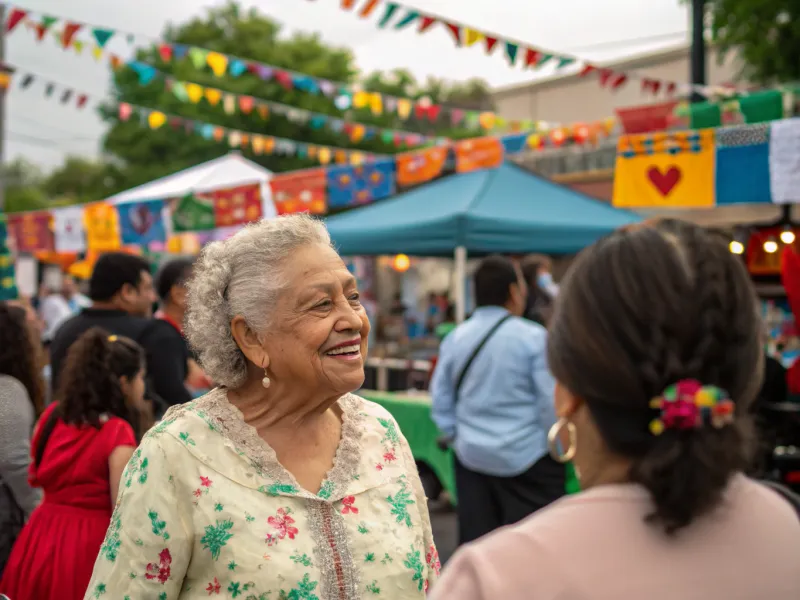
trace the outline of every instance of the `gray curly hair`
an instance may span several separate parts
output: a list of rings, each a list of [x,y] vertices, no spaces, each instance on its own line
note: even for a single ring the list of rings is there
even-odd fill
[[[275,218],[248,225],[229,239],[209,244],[202,251],[188,286],[188,305],[185,331],[188,342],[195,352],[206,374],[218,384],[234,389],[245,382],[247,374],[246,359],[232,336],[230,324],[234,316],[241,315],[252,329],[258,333],[263,333],[269,328],[272,309],[286,283],[283,273],[283,266],[289,256],[299,247],[315,244],[332,245],[329,234],[323,222],[303,214]]]

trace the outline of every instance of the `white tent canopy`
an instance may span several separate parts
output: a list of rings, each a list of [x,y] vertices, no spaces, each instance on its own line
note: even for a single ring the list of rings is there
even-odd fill
[[[267,218],[274,217],[276,212],[271,196],[271,191],[267,183],[272,177],[272,172],[232,151],[226,155],[119,193],[107,199],[110,203],[119,204],[146,200],[169,199],[183,196],[190,193],[200,193],[252,184],[260,184],[263,202],[263,216]]]

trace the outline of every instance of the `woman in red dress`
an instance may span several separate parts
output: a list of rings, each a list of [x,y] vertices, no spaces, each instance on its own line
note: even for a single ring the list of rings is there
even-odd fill
[[[0,591],[14,600],[79,600],[83,598],[109,524],[123,470],[137,445],[137,431],[144,408],[144,352],[134,341],[94,328],[83,335],[70,349],[56,402],[43,413],[33,437],[30,483],[44,489],[44,501],[34,512],[15,543],[0,584]]]

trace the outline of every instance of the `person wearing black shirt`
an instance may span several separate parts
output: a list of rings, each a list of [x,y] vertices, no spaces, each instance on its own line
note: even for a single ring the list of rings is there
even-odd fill
[[[128,337],[144,347],[147,359],[146,398],[152,402],[154,414],[158,419],[169,405],[187,401],[189,394],[183,384],[182,374],[161,368],[166,353],[162,346],[161,327],[170,327],[166,322],[151,319],[152,307],[156,300],[148,263],[143,258],[123,253],[107,253],[98,259],[90,279],[89,292],[92,305],[66,321],[57,329],[50,347],[51,357],[51,387],[56,390],[61,371],[70,346],[85,332],[94,327],[100,327],[112,334]]]
[[[192,355],[189,347],[183,335],[183,323],[186,311],[187,295],[186,283],[191,274],[194,260],[187,258],[180,258],[168,262],[163,265],[156,277],[156,290],[161,301],[161,309],[155,316],[160,322],[154,329],[152,337],[156,338],[162,360],[160,360],[157,369],[179,374],[182,390],[175,389],[165,398],[170,405],[189,401],[193,398],[185,385],[189,372],[189,366]]]

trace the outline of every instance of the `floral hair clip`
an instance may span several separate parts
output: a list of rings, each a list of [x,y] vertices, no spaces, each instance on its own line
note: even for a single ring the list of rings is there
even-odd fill
[[[667,387],[660,397],[650,400],[650,408],[660,410],[660,416],[650,422],[650,430],[653,435],[660,435],[666,429],[682,430],[694,429],[709,425],[718,429],[730,424],[734,420],[735,406],[727,392],[715,386],[704,386],[697,380],[685,379]]]

